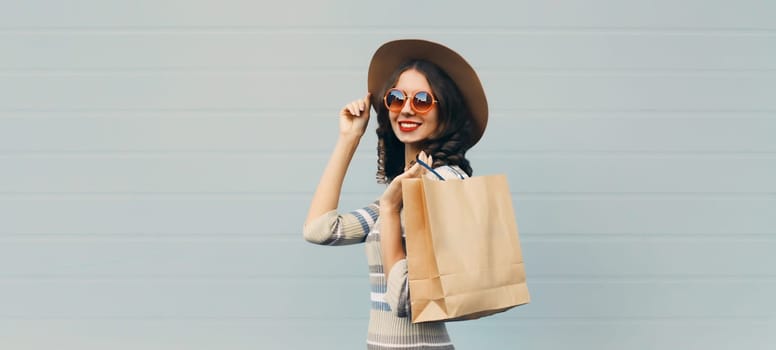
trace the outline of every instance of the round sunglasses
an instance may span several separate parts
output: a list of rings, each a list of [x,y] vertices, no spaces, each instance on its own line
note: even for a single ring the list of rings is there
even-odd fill
[[[410,100],[410,106],[413,111],[417,113],[426,113],[431,110],[438,101],[434,97],[431,92],[425,91],[417,91],[411,96],[402,90],[394,88],[387,91],[384,97],[384,102],[389,111],[398,113],[403,109],[408,99]]]

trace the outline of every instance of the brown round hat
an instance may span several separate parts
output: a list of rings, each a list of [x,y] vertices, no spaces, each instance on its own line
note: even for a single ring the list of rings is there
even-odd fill
[[[476,144],[483,135],[488,119],[488,106],[486,97],[480,80],[473,68],[463,57],[451,49],[438,43],[417,39],[402,39],[388,42],[379,47],[372,57],[368,72],[368,90],[371,94],[371,104],[377,111],[377,105],[382,103],[385,85],[389,78],[400,65],[410,60],[425,60],[438,66],[452,79],[462,94],[465,101],[472,114],[474,127],[471,145]]]

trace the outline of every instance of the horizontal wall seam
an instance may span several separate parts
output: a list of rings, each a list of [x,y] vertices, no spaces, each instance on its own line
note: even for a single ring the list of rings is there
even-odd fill
[[[130,77],[160,75],[221,75],[225,76],[236,75],[247,75],[322,74],[326,75],[335,74],[347,74],[360,75],[364,74],[364,70],[341,67],[324,67],[310,68],[306,66],[284,66],[272,68],[232,68],[228,69],[208,67],[145,67],[73,69],[55,68],[30,68],[0,69],[0,77],[49,77],[106,76],[126,76]],[[617,77],[696,77],[745,77],[768,78],[762,75],[776,74],[776,68],[704,68],[664,68],[660,67],[650,68],[555,68],[543,67],[531,68],[485,67],[479,66],[478,71],[480,75],[507,73],[518,75],[551,76]]]
[[[0,242],[37,242],[50,243],[79,241],[90,242],[150,242],[154,243],[169,242],[275,242],[309,244],[302,239],[301,227],[298,232],[276,233],[269,234],[263,233],[203,232],[197,233],[185,232],[161,232],[87,233],[83,232],[71,233],[64,232],[60,233],[0,233]],[[736,232],[720,233],[709,233],[677,232],[673,233],[625,232],[602,233],[576,232],[555,233],[551,232],[536,232],[520,230],[521,242],[528,243],[554,242],[567,243],[575,242],[582,243],[606,241],[610,243],[619,242],[661,242],[692,241],[702,243],[723,242],[727,243],[744,242],[759,242],[776,240],[776,231],[769,233],[740,233]]]
[[[396,36],[434,34],[482,35],[547,34],[577,35],[602,34],[635,35],[725,36],[776,36],[776,28],[739,26],[731,27],[708,26],[682,27],[661,26],[657,27],[633,26],[611,26],[557,25],[535,26],[495,25],[480,26],[472,25],[446,26],[410,26],[398,29],[394,26],[364,25],[341,26],[335,25],[309,25],[305,26],[295,25],[245,25],[241,26],[229,25],[174,25],[170,26],[150,25],[111,25],[63,26],[30,25],[26,26],[0,26],[0,33],[9,34],[56,34],[69,33],[107,35],[142,34],[272,34],[290,33],[299,34],[383,34]]]
[[[60,158],[79,157],[144,158],[163,158],[179,156],[207,156],[236,157],[265,157],[276,158],[286,156],[303,156],[309,158],[328,158],[330,154],[326,152],[309,151],[301,150],[297,151],[279,150],[270,148],[261,149],[205,150],[198,149],[180,150],[150,149],[146,150],[3,150],[0,145],[0,157],[7,158],[24,158],[53,157]],[[499,158],[504,157],[508,158],[541,156],[550,157],[625,157],[629,158],[640,157],[665,159],[670,158],[698,158],[771,159],[776,160],[776,151],[764,150],[748,150],[734,151],[712,150],[705,151],[663,150],[552,150],[490,150],[478,152],[475,159]],[[359,157],[370,158],[375,156],[374,152],[357,152],[354,156]]]
[[[362,281],[366,275],[358,274],[347,274],[295,275],[266,273],[249,275],[245,274],[236,275],[220,274],[130,274],[114,273],[102,275],[98,274],[44,274],[28,273],[18,274],[0,273],[0,283],[69,281],[90,282],[117,281],[141,281],[170,282],[183,281],[230,282],[251,282],[272,280],[283,281],[340,280]],[[530,274],[530,264],[526,264],[528,271],[527,283],[536,285],[553,284],[650,284],[654,283],[675,284],[706,283],[722,284],[731,283],[776,283],[776,274],[749,274],[741,273],[725,275],[716,273],[700,274],[681,274],[645,275],[641,273],[632,273],[637,276],[623,275],[584,275],[578,276],[570,275]]]
[[[326,112],[321,109],[309,110],[256,111],[244,110],[216,112],[206,109],[181,111],[167,110],[135,110],[109,111],[99,110],[58,112],[54,110],[45,112],[26,110],[0,112],[0,122],[20,120],[92,121],[113,120],[152,121],[167,120],[175,121],[198,120],[210,120],[225,124],[237,121],[291,120],[306,121],[311,119],[330,120],[337,116],[335,112]],[[655,118],[660,118],[660,122],[675,120],[691,120],[699,123],[710,121],[746,122],[751,121],[776,121],[776,115],[758,112],[712,111],[693,112],[689,111],[677,112],[668,110],[652,111],[618,111],[614,110],[593,112],[531,110],[529,115],[515,115],[503,109],[498,109],[489,113],[491,119],[509,118],[511,122],[556,120],[595,121],[602,120],[628,122],[635,120],[646,121],[655,121]]]
[[[62,321],[97,320],[125,322],[130,321],[169,321],[173,322],[186,321],[206,322],[215,321],[268,321],[273,323],[282,322],[314,321],[349,322],[356,322],[360,325],[367,321],[368,317],[358,317],[339,315],[329,317],[303,316],[285,316],[281,317],[273,316],[184,316],[180,315],[170,316],[63,316],[56,317],[44,316],[0,315],[0,320],[19,321]],[[538,321],[552,324],[556,322],[573,323],[615,323],[670,322],[678,323],[691,322],[718,322],[722,323],[751,322],[771,324],[773,318],[765,316],[741,316],[737,315],[700,317],[694,316],[655,316],[651,317],[637,316],[591,316],[587,317],[561,316],[526,316],[519,313],[519,306],[517,311],[510,311],[518,318],[501,317],[498,324],[525,323],[529,323]]]
[[[305,113],[312,113],[332,115],[336,116],[336,110],[326,112],[327,108],[302,108],[296,107],[284,109],[268,108],[210,108],[206,107],[200,108],[6,108],[0,107],[0,115],[15,113],[230,113],[237,114],[262,113],[266,114],[279,113],[294,114]],[[708,114],[712,115],[725,114],[756,114],[769,119],[776,119],[776,109],[761,108],[717,109],[704,109],[700,108],[692,109],[656,108],[643,109],[633,108],[596,109],[586,108],[551,108],[500,108],[493,111],[495,113],[531,112],[542,113],[605,113],[609,114],[616,113],[663,114],[669,113],[678,114]]]
[[[148,192],[0,192],[0,200],[12,200],[16,199],[35,200],[43,200],[60,199],[64,200],[97,199],[125,199],[129,200],[142,199],[176,200],[181,199],[226,199],[249,200],[288,199],[311,199],[312,190],[308,191],[272,193],[262,192]],[[636,200],[696,200],[700,199],[717,200],[760,200],[771,201],[776,200],[776,193],[762,192],[657,192],[650,193],[644,192],[512,192],[513,200],[608,200],[613,199],[620,200],[624,198]],[[344,191],[341,196],[353,198],[375,198],[378,192],[350,192]]]

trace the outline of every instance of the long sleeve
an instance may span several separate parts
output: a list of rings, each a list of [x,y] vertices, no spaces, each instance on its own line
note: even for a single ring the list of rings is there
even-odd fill
[[[360,209],[344,214],[339,214],[335,209],[324,214],[307,224],[303,228],[304,238],[309,242],[322,245],[345,245],[362,243],[376,222],[379,212],[378,202],[376,201],[369,205]]]

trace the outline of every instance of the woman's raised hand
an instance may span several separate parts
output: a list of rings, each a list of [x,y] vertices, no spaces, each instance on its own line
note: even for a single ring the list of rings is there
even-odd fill
[[[355,136],[359,137],[363,135],[369,120],[371,103],[370,105],[370,96],[372,95],[368,93],[363,99],[353,101],[344,106],[340,113],[340,134],[346,136]]]

